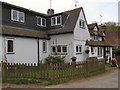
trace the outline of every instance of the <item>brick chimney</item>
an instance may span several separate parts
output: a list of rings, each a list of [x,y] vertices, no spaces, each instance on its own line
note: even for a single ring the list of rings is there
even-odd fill
[[[54,10],[52,9],[48,9],[47,14],[50,15],[54,15]]]

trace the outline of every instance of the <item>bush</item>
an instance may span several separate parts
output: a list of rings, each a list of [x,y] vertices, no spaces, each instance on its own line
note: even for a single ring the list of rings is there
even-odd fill
[[[113,51],[114,54],[119,55],[120,55],[120,48],[118,48],[118,49]]]
[[[49,55],[46,59],[45,57],[45,63],[48,64],[52,63],[53,64],[64,63],[65,60],[63,59],[66,57],[56,55],[54,56]]]

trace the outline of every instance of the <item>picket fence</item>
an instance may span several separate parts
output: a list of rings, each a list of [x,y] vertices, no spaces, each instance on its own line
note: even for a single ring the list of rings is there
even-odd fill
[[[22,78],[33,79],[44,80],[48,80],[56,82],[66,81],[67,80],[77,78],[84,78],[95,75],[96,74],[103,73],[105,70],[105,61],[103,60],[87,60],[89,61],[81,62],[73,63],[69,64],[71,63],[59,64],[38,64],[40,65],[34,64],[29,64],[13,63],[6,63],[2,62],[2,79],[4,80],[12,78],[16,79],[19,78],[19,79]]]

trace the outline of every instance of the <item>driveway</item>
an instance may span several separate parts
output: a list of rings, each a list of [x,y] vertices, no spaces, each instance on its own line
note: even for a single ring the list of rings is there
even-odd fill
[[[111,71],[104,74],[89,78],[75,81],[71,81],[71,82],[58,85],[48,86],[45,88],[118,88],[118,70],[113,70],[115,71]]]

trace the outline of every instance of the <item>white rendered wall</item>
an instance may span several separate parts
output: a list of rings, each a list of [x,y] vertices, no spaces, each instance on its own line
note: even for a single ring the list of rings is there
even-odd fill
[[[54,42],[53,41],[57,40],[57,45],[67,45],[67,55],[62,55],[65,56],[65,62],[71,62],[71,57],[73,57],[73,34],[71,33],[72,34],[67,34],[53,35],[49,37],[51,37],[50,42],[50,47],[49,47],[51,52],[52,52],[51,47],[52,46],[56,45],[52,43]]]
[[[7,38],[13,38],[14,40],[14,54],[6,54],[5,52],[4,51],[4,55],[5,53],[7,58],[7,60],[8,62],[13,63],[37,63],[38,62],[37,47],[37,40],[35,39],[29,38],[25,38],[11,37],[5,37]],[[5,42],[6,44],[5,38],[4,39],[4,43],[3,47],[5,48],[6,47]]]
[[[74,51],[74,56],[78,57],[77,58],[77,61],[81,61],[86,60],[86,59],[89,55],[85,53],[86,47],[85,45],[86,41],[86,40],[90,40],[90,36],[89,31],[87,25],[87,23],[85,23],[85,29],[80,28],[79,24],[79,20],[81,19],[85,21],[86,21],[84,16],[83,11],[81,11],[78,18],[74,31],[74,49],[73,53]],[[82,54],[76,54],[76,45],[82,45]]]

